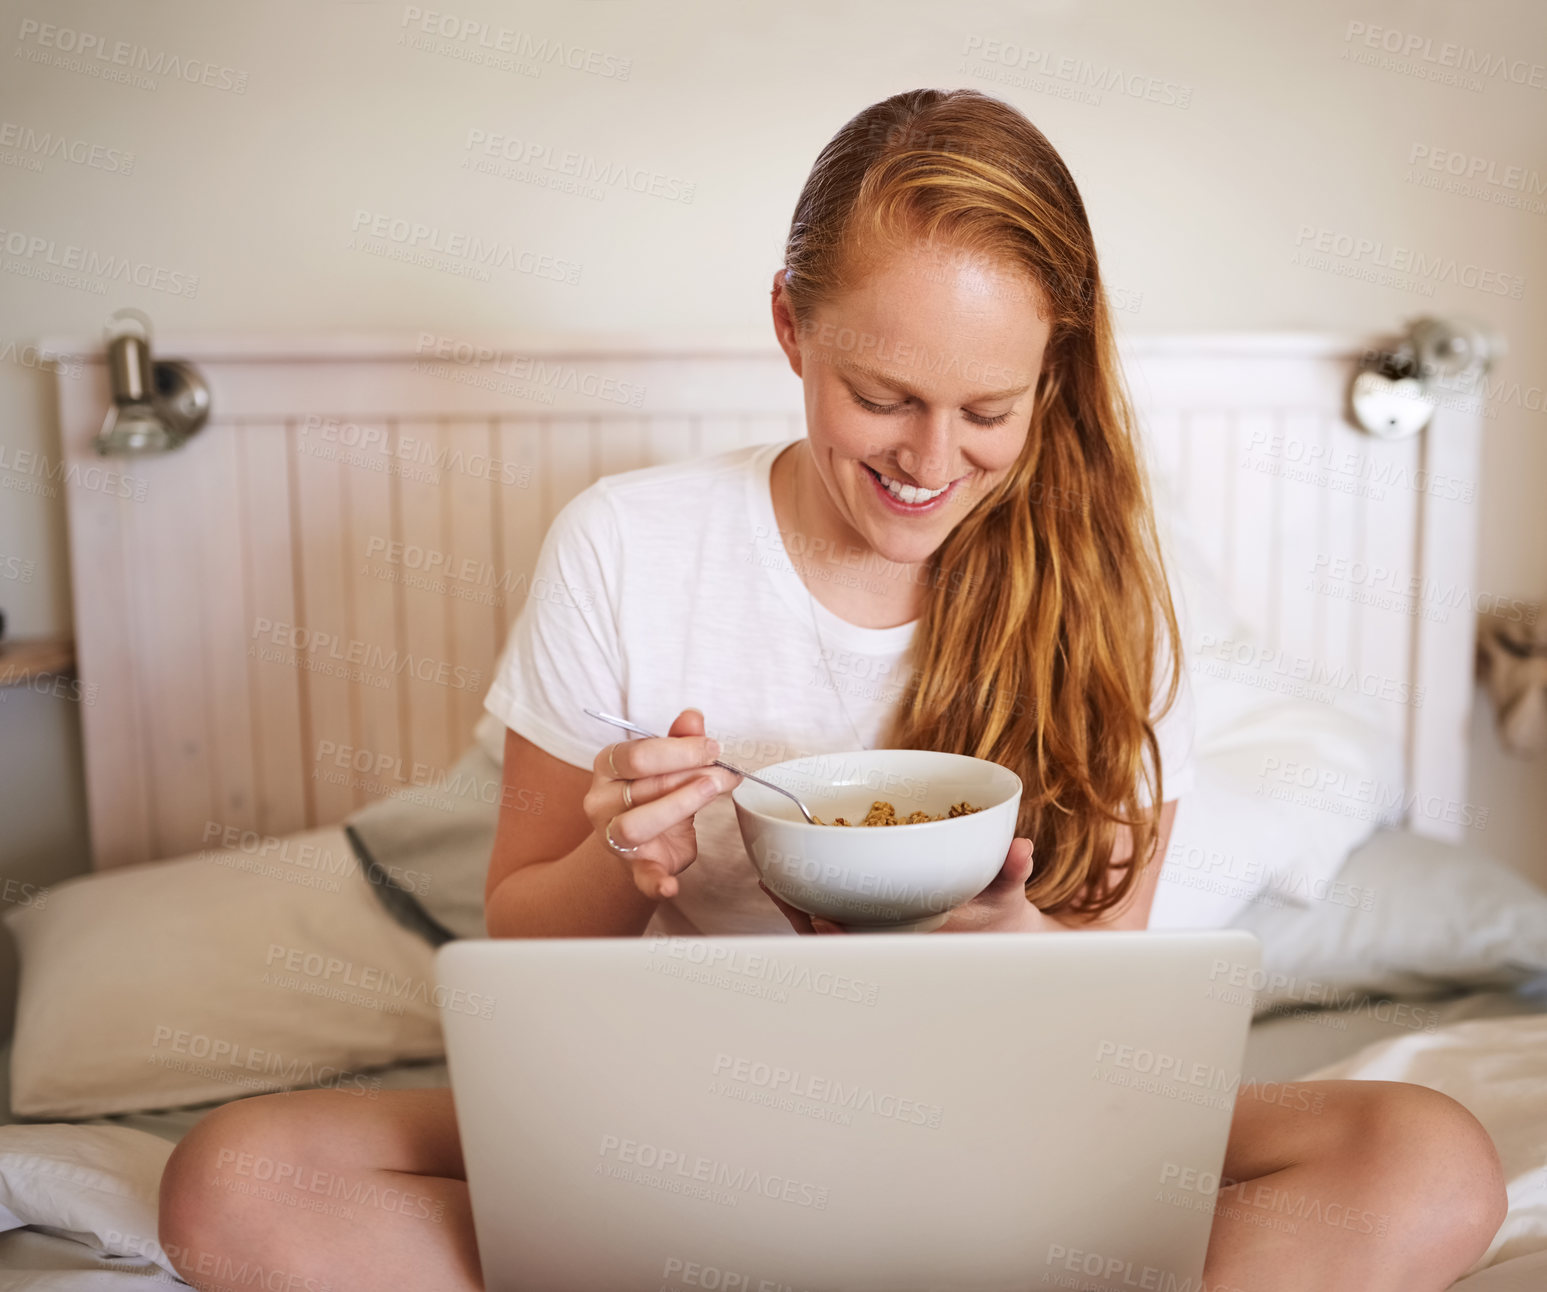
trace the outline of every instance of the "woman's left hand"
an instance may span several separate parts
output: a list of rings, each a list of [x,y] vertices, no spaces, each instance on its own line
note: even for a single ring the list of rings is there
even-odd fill
[[[936,932],[1036,932],[1053,930],[1061,927],[1041,913],[1026,898],[1025,885],[1033,869],[1033,842],[1029,839],[1017,836],[1012,842],[1002,869],[990,884],[972,900],[953,910]],[[777,897],[760,882],[759,886],[781,910],[797,932],[820,934],[849,932],[844,926],[799,911]]]

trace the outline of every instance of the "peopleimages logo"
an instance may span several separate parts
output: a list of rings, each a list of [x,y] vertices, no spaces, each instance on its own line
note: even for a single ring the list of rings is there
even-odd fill
[[[1238,666],[1252,673],[1289,679],[1333,692],[1354,693],[1398,704],[1422,707],[1426,689],[1404,680],[1342,664],[1336,665],[1304,655],[1292,655],[1282,649],[1252,641],[1217,638],[1213,633],[1203,633],[1200,638],[1196,656]]]
[[[309,414],[299,428],[300,434],[325,444],[359,452],[343,460],[378,469],[390,459],[428,469],[419,477],[427,483],[439,483],[439,473],[447,471],[506,486],[526,488],[530,486],[532,466],[500,458],[458,445],[439,443],[434,436],[390,435],[386,427]]]
[[[19,268],[10,271],[26,276],[46,276],[48,270],[80,274],[96,283],[90,289],[101,295],[107,283],[115,281],[177,296],[192,298],[197,295],[199,276],[146,262],[109,254],[73,243],[61,245],[54,239],[16,229],[0,229],[0,252],[17,259]],[[23,272],[30,269],[38,273]]]
[[[707,943],[703,939],[658,935],[649,940],[651,956],[646,969],[657,972],[674,967],[673,962],[682,961],[687,969],[703,969],[707,975],[703,980],[711,985],[730,985],[738,980],[750,986],[768,989],[780,1003],[787,1003],[787,991],[802,990],[839,1000],[874,1006],[879,998],[879,984],[832,971],[818,970],[771,955]]]
[[[1464,608],[1478,615],[1487,615],[1533,627],[1540,611],[1540,605],[1473,589],[1465,583],[1447,583],[1390,566],[1325,552],[1317,553],[1310,569],[1310,590],[1412,614],[1446,623],[1451,610]]]
[[[527,60],[538,76],[543,64],[559,63],[572,70],[617,80],[628,80],[633,60],[548,37],[506,27],[491,27],[487,22],[441,11],[405,5],[401,22],[400,42],[435,52],[458,50],[472,54],[508,54]],[[447,50],[440,50],[415,38],[428,36],[449,43]]]
[[[1067,1247],[1061,1244],[1050,1244],[1045,1264],[1053,1269],[1043,1275],[1044,1284],[1081,1289],[1091,1287],[1086,1278],[1101,1278],[1103,1286],[1153,1290],[1157,1292],[1244,1292],[1239,1288],[1221,1283],[1207,1284],[1201,1277],[1181,1276],[1168,1269],[1139,1263],[1124,1256]],[[1070,1272],[1066,1277],[1060,1270]]]
[[[1339,490],[1383,500],[1387,488],[1398,488],[1447,500],[1470,503],[1475,499],[1476,482],[1408,462],[1387,452],[1333,446],[1284,432],[1261,429],[1253,430],[1240,465],[1289,479],[1327,485]],[[1363,359],[1372,361],[1380,356],[1368,350]],[[1364,490],[1352,488],[1354,483],[1370,487]]]
[[[144,501],[148,493],[148,480],[143,477],[128,476],[94,464],[67,463],[30,450],[12,450],[0,443],[0,488],[52,498],[58,495],[57,482],[62,479],[67,485],[116,497]]]
[[[281,1089],[308,1086],[324,1087],[375,1098],[381,1089],[380,1079],[305,1058],[294,1058],[237,1041],[160,1024],[154,1028],[151,1062],[180,1071],[189,1071],[233,1084],[260,1089]],[[196,1063],[186,1063],[167,1056],[176,1055]],[[246,1074],[259,1074],[254,1079]]]
[[[123,68],[236,93],[244,93],[248,83],[248,72],[197,59],[192,59],[121,40],[111,41],[100,35],[27,18],[21,21],[18,40],[39,48],[25,52],[28,62],[46,62],[109,79],[123,79],[105,74]],[[142,88],[155,89],[155,82],[143,82]],[[59,54],[41,55],[43,49],[56,50]],[[23,49],[18,48],[18,57],[25,55]],[[62,60],[59,55],[72,55]]]
[[[666,1280],[658,1292],[681,1292],[685,1289],[702,1289],[706,1292],[810,1292],[810,1289],[794,1287],[785,1281],[752,1274],[743,1271],[672,1255],[665,1260],[661,1277]]]
[[[1414,143],[1410,149],[1409,164],[1443,172],[1450,176],[1536,195],[1547,193],[1547,184],[1539,172],[1521,165],[1501,165],[1492,159],[1422,143]]]
[[[675,1180],[704,1186],[729,1193],[734,1201],[739,1196],[758,1196],[824,1211],[828,1204],[828,1188],[773,1172],[766,1172],[670,1147],[663,1147],[610,1133],[602,1135],[598,1157],[620,1165],[634,1167],[654,1175],[632,1180],[657,1187]],[[598,1161],[596,1174],[609,1174]]]
[[[1410,816],[1461,824],[1467,828],[1486,829],[1490,808],[1452,799],[1368,777],[1358,777],[1341,767],[1321,766],[1270,756],[1265,758],[1255,793],[1303,806],[1390,825]]]
[[[467,133],[462,168],[581,193],[585,196],[603,200],[608,189],[622,187],[635,193],[691,204],[696,184],[656,170],[597,157],[570,149],[558,149],[546,142],[525,139],[472,126]]]
[[[461,231],[449,230],[381,212],[358,208],[352,217],[351,230],[360,240],[360,250],[371,250],[366,238],[393,245],[433,268],[438,266],[424,258],[432,253],[467,270],[476,270],[483,276],[479,281],[488,281],[488,270],[497,268],[578,285],[582,271],[581,264]]]
[[[1190,105],[1193,87],[1106,64],[1094,64],[1089,60],[973,34],[966,36],[962,57],[1032,75],[1068,82],[1087,93],[1110,92],[1160,105],[1187,109]],[[970,70],[969,64],[959,70]]]
[[[73,164],[126,175],[132,172],[135,154],[82,139],[70,137],[50,131],[39,132],[31,127],[14,122],[0,122],[0,148],[14,149],[31,157],[63,160]]]
[[[718,1086],[734,1083],[751,1089],[834,1107],[850,1112],[868,1112],[876,1116],[934,1129],[940,1128],[943,1112],[942,1106],[884,1091],[880,1093],[858,1083],[847,1085],[840,1079],[764,1061],[719,1052],[711,1067]]]
[[[569,363],[539,356],[504,353],[486,345],[420,331],[415,349],[416,355],[430,357],[447,365],[480,369],[487,365],[492,373],[531,383],[546,392],[572,393],[613,403],[637,407],[642,406],[647,390],[645,386],[590,372],[583,372]]]
[[[330,662],[355,667],[363,674],[376,674],[378,681],[392,675],[407,675],[423,681],[465,690],[479,690],[482,684],[481,671],[356,639],[344,640],[333,634],[260,617],[254,622],[248,655],[277,662],[294,663],[299,659],[305,662],[303,666],[321,671],[320,665]],[[288,659],[258,650],[260,640],[289,650],[293,656]]]
[[[265,956],[265,967],[277,973],[281,971],[334,988],[377,994],[396,1003],[405,1001],[431,1005],[440,1010],[492,1018],[495,1004],[494,998],[409,977],[400,978],[390,971],[299,948],[270,943]]]
[[[1459,286],[1516,300],[1522,299],[1525,277],[1461,261],[1452,256],[1433,254],[1373,238],[1302,223],[1298,229],[1291,263],[1320,269],[1338,265],[1351,272],[1344,275],[1359,277],[1383,273],[1402,276],[1403,281],[1388,284],[1432,294],[1435,283]]]
[[[1466,88],[1482,88],[1481,78],[1492,78],[1539,90],[1547,88],[1547,65],[1512,56],[1502,51],[1486,51],[1449,41],[1438,44],[1429,36],[1354,20],[1349,22],[1344,37],[1344,58],[1354,55],[1354,60],[1379,66],[1379,55],[1385,55],[1391,69],[1446,83],[1456,82]],[[1377,55],[1363,55],[1360,50],[1348,48],[1355,44],[1377,51]]]

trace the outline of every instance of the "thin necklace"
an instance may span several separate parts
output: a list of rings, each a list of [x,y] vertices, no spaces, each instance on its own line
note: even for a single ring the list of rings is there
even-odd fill
[[[864,739],[850,713],[835,680],[828,662],[827,653],[817,620],[814,596],[802,579],[807,593],[812,625],[819,646],[819,656],[843,713],[855,735],[861,749],[867,750],[872,748]],[[797,533],[805,537],[801,522],[800,492],[797,481],[792,484],[795,493]],[[798,460],[796,465],[798,474]]]

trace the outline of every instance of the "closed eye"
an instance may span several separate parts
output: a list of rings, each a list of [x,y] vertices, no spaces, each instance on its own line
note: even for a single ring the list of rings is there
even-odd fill
[[[883,415],[894,413],[902,409],[907,401],[889,405],[881,405],[868,400],[851,390],[851,396],[859,406],[870,412]],[[985,417],[963,409],[963,416],[972,424],[982,426],[995,426],[1004,423],[1012,415],[1013,409],[993,417]]]
[[[873,413],[882,414],[889,414],[897,411],[903,407],[905,402],[889,405],[880,405],[866,399],[855,392],[851,391],[852,397],[859,406]]]

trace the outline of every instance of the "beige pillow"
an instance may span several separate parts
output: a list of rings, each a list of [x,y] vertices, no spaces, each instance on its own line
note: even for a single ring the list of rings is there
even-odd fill
[[[80,1118],[236,1098],[265,1091],[321,1084],[372,1097],[380,1086],[365,1071],[401,1060],[443,1055],[432,950],[422,938],[398,925],[380,905],[338,828],[269,841],[251,850],[217,850],[84,876],[53,886],[43,906],[15,907],[4,915],[20,948],[20,985],[11,1061],[12,1112],[32,1118]]]

